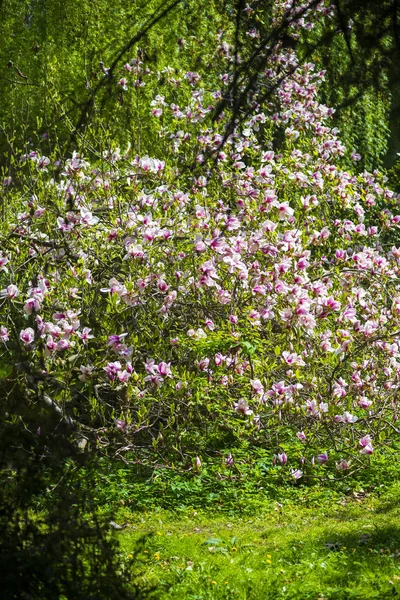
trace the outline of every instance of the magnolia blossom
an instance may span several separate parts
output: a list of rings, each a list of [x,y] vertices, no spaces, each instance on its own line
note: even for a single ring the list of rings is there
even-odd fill
[[[80,369],[81,373],[79,376],[79,379],[84,382],[88,381],[91,377],[93,373],[94,369],[94,367],[90,365],[80,365]]]
[[[117,362],[109,362],[104,369],[108,377],[112,382],[116,379],[118,372],[122,370],[122,366],[120,362],[116,361]]]
[[[147,359],[145,365],[145,369],[149,374],[144,379],[145,382],[149,382],[157,387],[161,386],[166,378],[171,378],[172,374],[171,367],[170,368],[171,363],[167,363],[163,361],[158,364],[155,363],[154,359]]]
[[[0,340],[4,343],[6,343],[9,339],[9,333],[6,327],[2,326],[0,328]]]
[[[373,449],[371,437],[367,434],[362,438],[359,441],[361,448],[360,452],[363,454],[369,455],[373,453]]]
[[[261,397],[263,397],[264,393],[264,387],[260,380],[258,379],[253,379],[255,380],[250,380],[250,383],[255,393]]]
[[[84,327],[82,332],[80,334],[78,331],[78,334],[84,344],[87,344],[88,340],[95,338],[93,337],[95,336],[89,333],[93,330],[87,327]]]
[[[362,396],[358,401],[359,406],[362,408],[366,409],[370,407],[373,403],[372,401],[365,396]]]
[[[72,343],[66,339],[62,339],[58,341],[56,345],[56,350],[59,351],[64,351],[69,349],[73,343]]]
[[[120,419],[116,419],[115,423],[116,427],[119,431],[125,432],[127,428],[127,425],[125,421]]]
[[[172,377],[172,372],[170,367],[171,363],[161,362],[157,365],[157,371],[161,376],[166,377]]]
[[[210,360],[206,357],[203,358],[195,363],[198,367],[200,371],[206,371],[208,368]]]
[[[209,318],[205,320],[205,325],[210,331],[214,331],[215,329],[215,325],[212,319]]]
[[[221,366],[226,359],[226,357],[219,352],[215,354],[214,360],[216,367]]]
[[[288,202],[285,202],[281,203],[277,203],[278,213],[279,213],[279,217],[282,221],[294,215],[294,209],[293,209],[289,206]]]
[[[239,414],[246,415],[244,416],[249,416],[254,414],[252,410],[249,407],[245,400],[243,398],[238,400],[239,401],[234,403],[234,410]]]
[[[225,462],[226,466],[230,467],[232,466],[234,461],[231,453],[229,453],[229,454],[225,460]]]
[[[23,343],[25,346],[29,346],[34,340],[35,336],[35,332],[32,328],[28,327],[20,332],[20,339]]]
[[[337,423],[345,423],[350,424],[355,423],[358,419],[358,417],[346,411],[343,415],[335,415],[334,420]]]
[[[118,85],[125,91],[129,90],[128,89],[127,83],[127,79],[124,77],[119,80],[117,85]]]
[[[303,475],[303,471],[299,469],[292,469],[290,472],[291,476],[296,480],[300,479]]]
[[[0,271],[2,270],[6,272],[8,272],[8,268],[5,265],[9,263],[9,259],[7,257],[3,256],[2,252],[0,250]]]
[[[367,455],[371,455],[373,452],[373,448],[371,443],[369,443],[367,444],[361,448],[360,453]]]
[[[313,400],[307,400],[306,403],[306,407],[307,413],[309,416],[318,417],[320,413],[318,404],[316,400],[312,399]]]
[[[48,356],[52,354],[56,349],[56,342],[51,335],[48,335],[46,339],[45,348],[45,354]]]
[[[285,452],[281,452],[283,453],[277,455],[278,460],[283,466],[287,464],[287,456]]]
[[[97,224],[99,222],[99,218],[93,215],[91,211],[84,207],[81,207],[80,211],[81,217],[81,224],[89,226]]]
[[[122,333],[124,334],[115,335],[111,335],[108,337],[107,344],[108,346],[113,348],[114,349],[118,348],[122,342],[124,338],[129,334],[127,333]]]
[[[323,464],[328,462],[328,454],[327,452],[323,452],[325,453],[318,454],[317,459],[320,464]]]
[[[203,339],[207,338],[207,333],[201,328],[196,329],[198,330],[190,329],[187,332],[187,336],[194,339]]]
[[[287,351],[283,351],[285,352],[282,352],[282,359],[286,364],[294,366],[305,366],[306,363],[304,361],[301,356],[295,353],[291,353]]]
[[[24,311],[29,315],[36,311],[39,311],[41,306],[40,302],[37,298],[33,297],[27,299],[24,305]]]
[[[346,396],[347,392],[346,389],[349,385],[341,378],[340,378],[335,382],[333,386],[333,396],[340,398]]]
[[[343,459],[338,463],[336,463],[336,466],[337,470],[342,471],[348,470],[350,467],[351,462],[352,461]]]
[[[13,284],[10,284],[7,288],[0,291],[0,297],[8,297],[9,299],[13,299],[19,295],[19,290],[17,286]]]
[[[117,373],[117,376],[120,382],[122,383],[126,383],[131,377],[132,373],[132,369],[127,369],[123,370],[119,370]]]

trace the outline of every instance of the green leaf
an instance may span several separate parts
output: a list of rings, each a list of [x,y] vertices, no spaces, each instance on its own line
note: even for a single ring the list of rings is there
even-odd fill
[[[213,545],[213,546],[217,545],[223,541],[219,538],[211,538],[203,542],[204,545]]]

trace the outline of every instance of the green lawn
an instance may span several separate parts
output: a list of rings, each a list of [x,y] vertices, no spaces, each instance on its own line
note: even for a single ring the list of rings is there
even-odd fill
[[[185,509],[178,513],[170,511],[154,511],[145,514],[124,512],[124,517],[131,525],[118,534],[128,567],[138,537],[151,533],[140,558],[143,562],[143,578],[149,584],[157,584],[158,598],[188,600],[251,599],[329,599],[334,600],[394,598],[400,596],[400,485],[395,484],[379,499],[372,493],[352,493],[339,499],[326,499],[314,504],[305,494],[297,501],[287,501],[281,506],[275,501],[266,501],[264,509],[251,516],[247,514],[231,516]]]

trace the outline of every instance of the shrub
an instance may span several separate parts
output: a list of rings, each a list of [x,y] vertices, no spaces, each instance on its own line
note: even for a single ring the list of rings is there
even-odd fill
[[[52,411],[70,427],[78,429],[101,452],[127,456],[150,465],[180,461],[186,468],[201,469],[201,455],[226,453],[236,444],[271,448],[290,478],[317,477],[328,467],[344,472],[366,465],[375,448],[387,445],[398,432],[397,390],[399,385],[399,250],[395,244],[400,219],[397,195],[385,188],[385,178],[378,172],[349,173],[341,166],[350,156],[330,122],[333,110],[317,102],[318,85],[325,75],[310,64],[299,65],[294,50],[277,47],[271,54],[256,92],[248,100],[252,115],[231,129],[229,118],[215,108],[232,82],[229,72],[220,74],[221,89],[212,88],[196,72],[178,73],[166,69],[160,76],[160,92],[149,106],[160,141],[154,158],[111,147],[101,154],[92,148],[90,160],[80,150],[67,159],[27,151],[4,183],[2,248],[0,280],[2,285],[1,326],[3,380],[11,396],[17,383],[27,401],[38,407],[37,427],[41,410]],[[117,85],[128,94],[137,74],[128,69]],[[272,89],[269,102],[263,102],[265,85]],[[221,46],[229,65],[230,47]]]

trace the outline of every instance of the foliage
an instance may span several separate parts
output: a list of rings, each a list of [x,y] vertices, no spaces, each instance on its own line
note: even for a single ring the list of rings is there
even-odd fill
[[[221,101],[225,110],[231,112],[234,119],[248,116],[246,93],[259,93],[259,77],[274,52],[280,47],[295,47],[302,62],[312,60],[328,73],[321,91],[322,102],[338,108],[335,123],[343,132],[344,142],[362,154],[362,167],[371,170],[385,163],[391,166],[396,153],[398,100],[398,18],[395,0],[386,0],[380,3],[351,0],[330,3],[313,0],[297,3],[254,0],[250,3],[214,0],[203,6],[191,0],[178,0],[167,4],[151,0],[146,3],[136,0],[128,5],[120,0],[53,1],[3,0],[0,6],[1,63],[0,118],[3,132],[2,143],[3,164],[7,165],[11,151],[33,143],[35,147],[42,136],[50,136],[50,143],[44,152],[49,153],[57,140],[64,153],[84,139],[87,145],[107,144],[111,139],[117,145],[126,145],[129,140],[137,152],[145,154],[158,143],[148,121],[147,105],[157,92],[157,79],[153,76],[167,67],[187,71],[195,70],[208,79],[219,77],[224,56],[228,59],[229,71],[236,74]],[[124,67],[131,59],[142,66],[135,81],[135,94],[125,94],[114,84],[126,75]],[[262,84],[263,95],[269,98],[273,95],[269,85]]]
[[[40,0],[34,1],[4,0],[0,6],[0,35],[3,42],[0,51],[0,62],[2,69],[0,93],[1,154],[8,158],[2,162],[8,167],[11,152],[23,147],[29,149],[41,142],[49,154],[57,143],[59,151],[66,152],[84,139],[86,146],[112,143],[125,145],[130,142],[136,151],[145,153],[157,142],[149,125],[147,106],[156,93],[157,79],[154,75],[167,67],[190,70],[190,65],[206,70],[211,61],[216,61],[216,50],[212,49],[216,31],[224,23],[223,15],[218,12],[221,2],[213,0],[207,4],[206,13],[193,0],[171,2],[172,9],[166,11],[165,17],[155,20],[170,6],[155,0],[144,3],[138,0],[127,3],[120,0],[104,1],[100,0],[79,2],[55,0],[50,3]],[[125,64],[133,68],[135,94],[126,94],[115,83],[126,74]],[[107,70],[121,53],[112,73]],[[156,23],[146,31],[154,19]],[[130,43],[138,37],[138,44]]]

